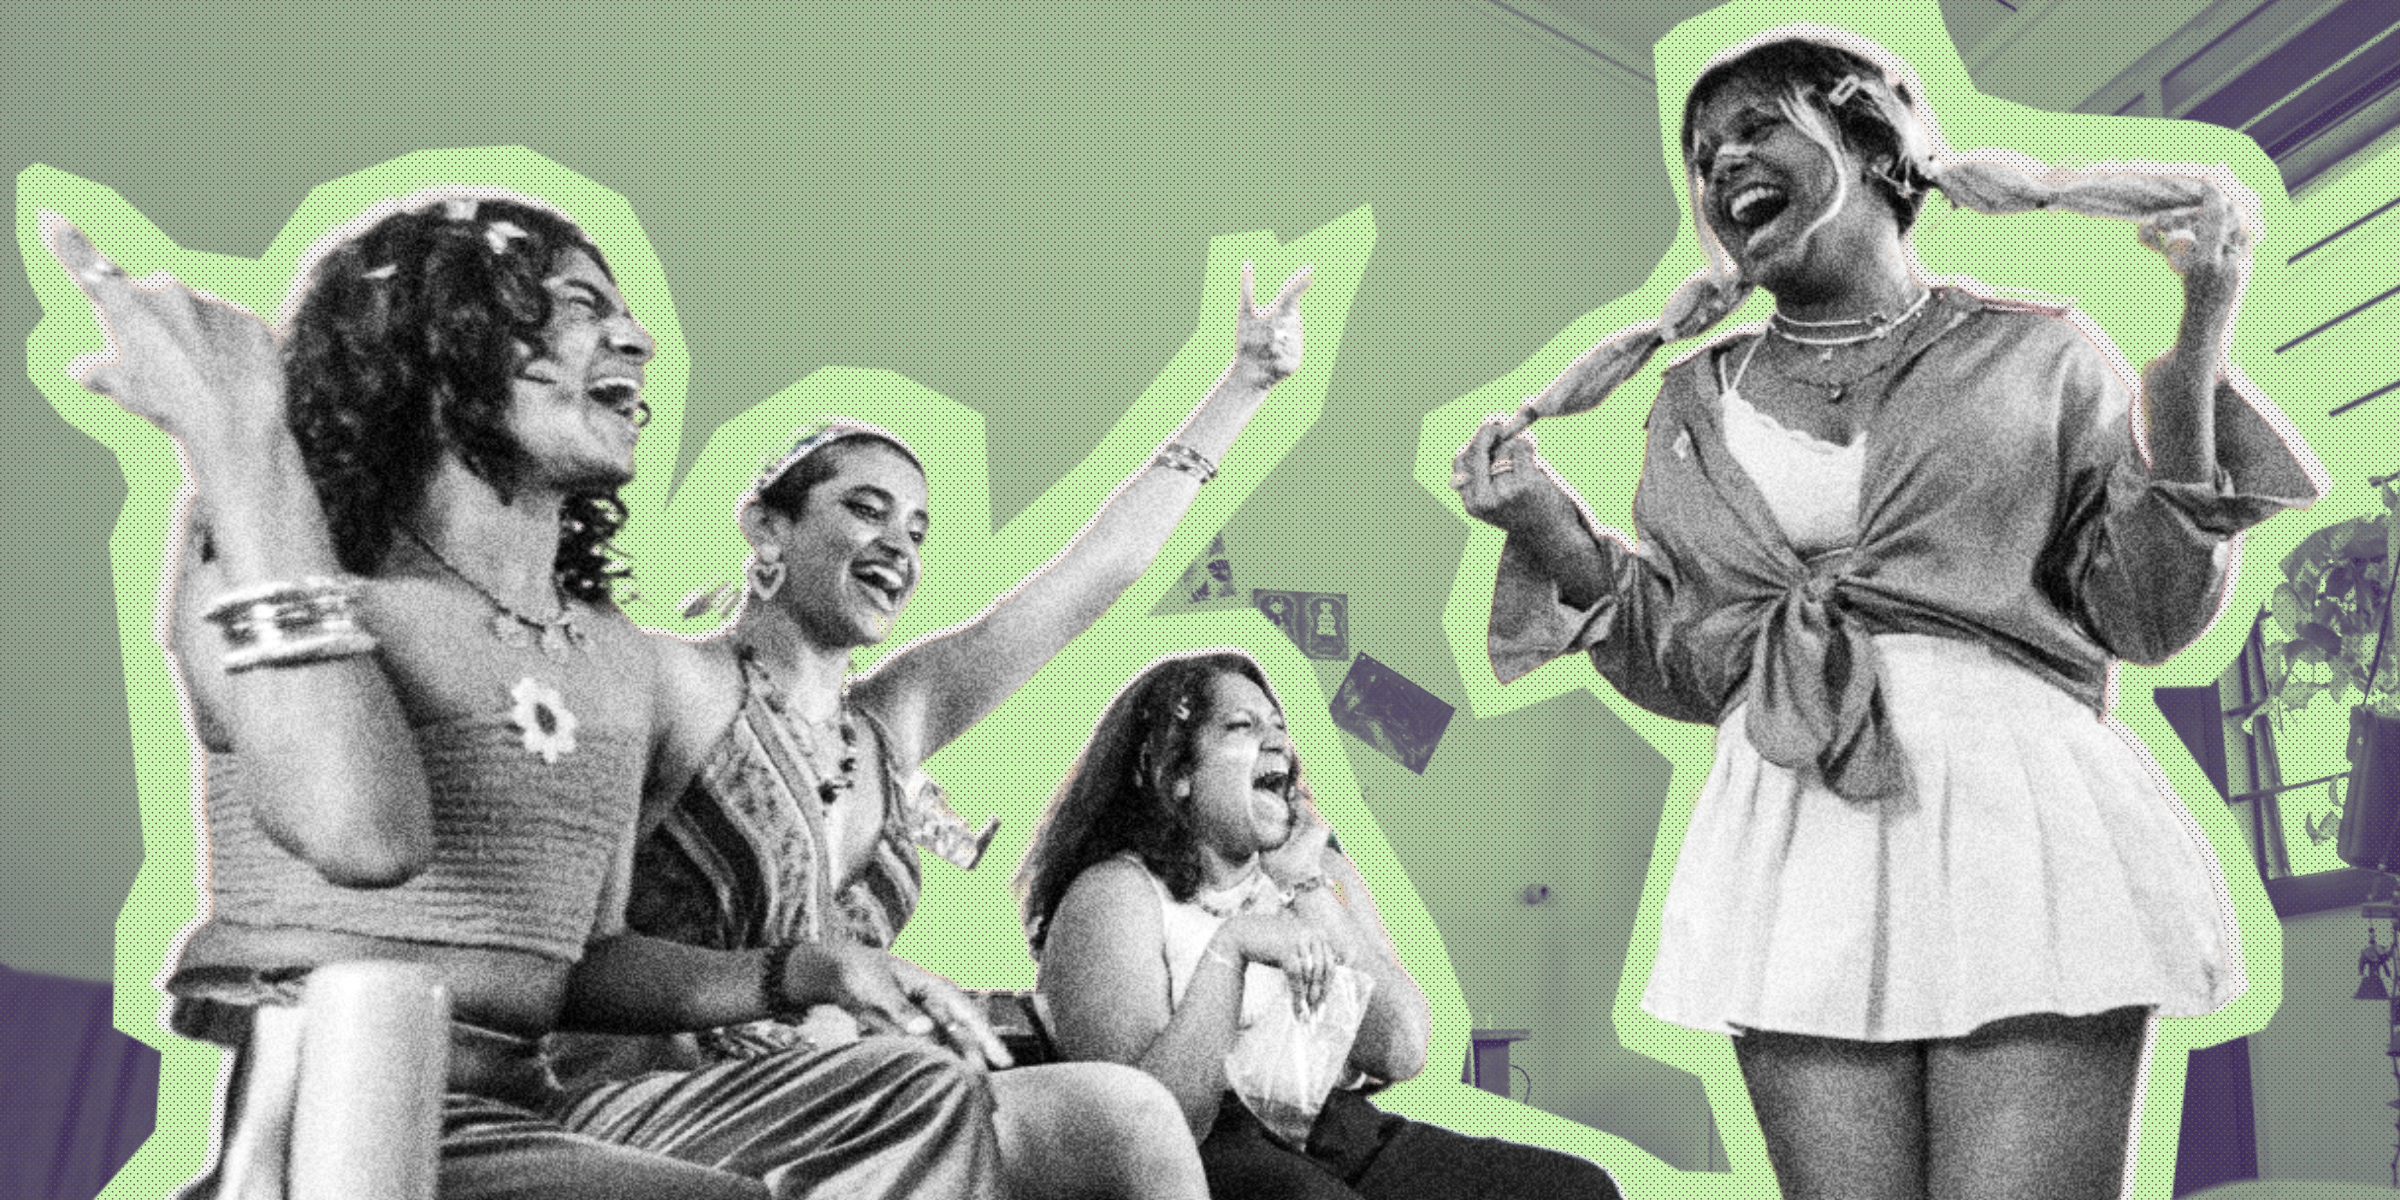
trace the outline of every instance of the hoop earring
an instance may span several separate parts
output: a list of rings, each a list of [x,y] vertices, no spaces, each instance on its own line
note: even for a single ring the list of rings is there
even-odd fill
[[[785,583],[788,573],[787,565],[781,562],[779,554],[771,555],[763,548],[747,571],[750,592],[762,603],[773,600]]]

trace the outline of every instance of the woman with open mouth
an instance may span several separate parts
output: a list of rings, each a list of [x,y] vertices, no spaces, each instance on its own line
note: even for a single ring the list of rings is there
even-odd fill
[[[846,676],[852,650],[884,642],[921,581],[919,550],[933,524],[923,463],[892,433],[841,421],[810,432],[759,478],[739,518],[753,550],[745,605],[728,636],[669,656],[676,700],[712,738],[683,747],[702,766],[659,829],[638,848],[628,923],[646,934],[718,949],[835,945],[888,948],[918,903],[920,846],[972,868],[993,831],[971,834],[920,765],[1006,699],[1139,579],[1271,388],[1300,366],[1302,271],[1262,309],[1245,266],[1234,361],[1160,455],[1137,472],[1061,555],[969,624],[907,648],[855,682]],[[1207,1196],[1200,1165],[1170,1095],[1146,1075],[1118,1064],[1062,1062],[991,1074],[1002,1173],[1012,1196]],[[696,1046],[704,1060],[729,1061],[816,1046],[831,1052],[862,1035],[855,1015],[825,1007],[706,1033]],[[1007,1054],[978,1015],[935,1030],[897,1030],[934,1037],[991,1066],[1009,1066]],[[584,1065],[593,1074],[628,1074],[651,1064],[619,1058]],[[892,1033],[866,1014],[864,1033]]]
[[[1487,424],[1457,456],[1454,479],[1469,513],[1507,532],[1490,627],[1494,669],[1505,680],[1578,649],[1633,703],[1718,729],[1715,765],[1696,802],[1666,900],[1645,1008],[1666,1021],[1730,1034],[1781,1184],[1789,1197],[2116,1196],[2149,1019],[2212,1012],[2241,991],[2240,953],[2219,867],[2141,749],[2104,718],[2111,660],[2160,661],[2199,635],[2216,613],[2234,533],[2317,492],[2311,471],[2220,373],[2248,246],[2242,219],[2228,198],[2199,180],[2126,174],[2041,183],[2000,167],[1936,160],[1905,83],[1854,48],[1786,37],[1754,45],[1704,71],[1687,97],[1682,139],[1700,235],[1729,261],[1676,293],[1658,327],[1600,347],[1512,419]],[[2181,277],[2185,316],[2176,341],[2141,380],[2147,454],[2131,432],[2132,394],[2084,332],[2058,314],[1920,282],[1908,234],[1929,187],[1986,214],[2049,208],[2133,220]],[[1588,410],[1665,343],[1712,325],[1755,287],[1776,301],[1765,328],[1724,339],[1664,372],[1633,515],[1640,550],[1595,530],[1520,434],[1535,417]]]

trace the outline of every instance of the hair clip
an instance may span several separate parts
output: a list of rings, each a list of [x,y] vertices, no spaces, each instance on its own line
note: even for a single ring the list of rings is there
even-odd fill
[[[512,240],[530,237],[526,231],[512,222],[502,220],[488,223],[484,229],[484,237],[494,254],[506,253]]]
[[[372,280],[387,280],[396,276],[397,270],[397,263],[389,263],[362,273],[361,278]]]
[[[469,221],[474,220],[480,201],[470,198],[459,198],[444,201],[445,214],[450,221]]]
[[[1863,81],[1857,74],[1847,74],[1841,81],[1827,96],[1829,106],[1839,107],[1864,87]]]

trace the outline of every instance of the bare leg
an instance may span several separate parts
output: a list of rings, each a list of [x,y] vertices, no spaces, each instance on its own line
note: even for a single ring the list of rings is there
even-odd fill
[[[1734,1039],[1734,1045],[1785,1200],[1921,1200],[1925,1195],[1925,1043],[1878,1043],[1752,1030]]]
[[[1928,1050],[1929,1175],[1937,1200],[2000,1200],[2022,1196],[2054,1200],[2112,1200],[2121,1192],[2133,1098],[2146,1030],[2147,1009],[2125,1008],[2085,1018],[2038,1014],[1992,1022],[1964,1038],[1931,1043]]]
[[[990,1078],[1004,1182],[1016,1200],[1097,1200],[1108,1197],[1158,1197],[1162,1200],[1208,1200],[1199,1154],[1180,1108],[1162,1085],[1139,1069],[1111,1063],[1084,1062],[1042,1065],[995,1072]]]

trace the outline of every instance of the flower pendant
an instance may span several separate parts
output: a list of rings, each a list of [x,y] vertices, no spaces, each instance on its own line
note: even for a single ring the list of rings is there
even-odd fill
[[[513,723],[520,732],[525,750],[542,758],[545,763],[554,764],[577,748],[575,736],[578,722],[556,689],[528,676],[521,679],[510,691],[515,704],[511,714]]]

